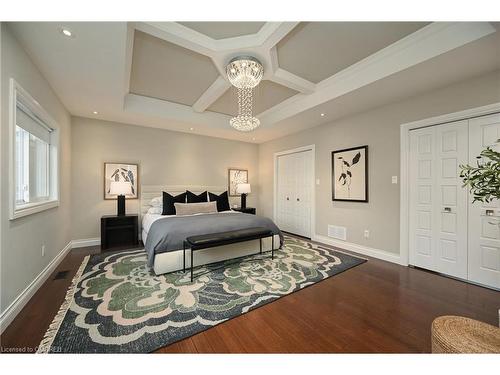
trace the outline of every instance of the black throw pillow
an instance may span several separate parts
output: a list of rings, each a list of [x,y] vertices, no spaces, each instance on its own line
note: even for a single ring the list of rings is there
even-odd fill
[[[230,208],[228,196],[228,192],[226,190],[225,192],[219,195],[211,193],[209,193],[209,200],[212,201],[216,201],[217,203],[217,210],[218,212],[231,210],[230,209]]]
[[[198,195],[195,194],[188,190],[186,193],[187,195],[187,203],[197,203],[208,202],[207,193],[207,191],[204,192]]]
[[[163,193],[163,206],[162,215],[175,215],[176,213],[174,203],[186,203],[186,193],[183,193],[176,196],[172,196],[171,194],[164,192]]]

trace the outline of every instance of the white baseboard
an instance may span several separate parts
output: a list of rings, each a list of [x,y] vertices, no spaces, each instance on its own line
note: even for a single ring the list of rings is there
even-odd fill
[[[315,241],[328,245],[336,247],[357,253],[375,258],[394,263],[401,265],[408,266],[401,259],[400,254],[395,254],[390,252],[361,245],[331,238],[326,236],[315,234],[312,239]]]
[[[70,241],[60,252],[35,278],[16,298],[5,310],[0,316],[0,333],[3,333],[4,330],[14,319],[48,278],[65,257],[72,247],[72,241]]]
[[[72,248],[78,248],[92,246],[97,246],[101,244],[101,242],[100,238],[96,237],[98,238],[94,238],[80,239],[72,240]]]

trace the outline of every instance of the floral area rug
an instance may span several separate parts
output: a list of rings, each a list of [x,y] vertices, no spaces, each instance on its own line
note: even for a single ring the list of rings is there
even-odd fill
[[[362,263],[366,260],[315,245],[307,241],[285,235],[283,248],[275,252],[274,260],[266,253],[198,268],[195,274],[201,274],[191,284],[189,272],[178,272],[157,276],[146,267],[146,254],[143,250],[121,251],[116,253],[87,256],[80,267],[67,293],[66,299],[55,317],[39,347],[39,353],[146,353],[193,335],[298,290],[337,274]]]

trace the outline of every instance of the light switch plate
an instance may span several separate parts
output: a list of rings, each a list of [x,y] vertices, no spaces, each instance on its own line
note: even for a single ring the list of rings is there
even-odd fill
[[[398,176],[392,176],[392,184],[397,184],[398,182]]]
[[[320,179],[316,179],[316,185],[320,185]]]

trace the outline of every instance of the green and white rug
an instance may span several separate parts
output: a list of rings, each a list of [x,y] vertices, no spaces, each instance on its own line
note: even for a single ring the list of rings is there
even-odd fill
[[[38,352],[91,353],[146,353],[190,336],[244,313],[360,264],[366,260],[321,247],[296,238],[286,236],[283,248],[275,253],[275,259],[271,260],[269,254],[259,255],[197,269],[199,273],[210,271],[190,282],[189,272],[178,272],[157,276],[146,268],[146,253],[142,250],[122,251],[110,254],[87,256],[80,267],[69,289],[65,300],[40,345]]]

